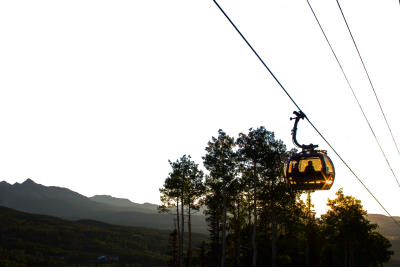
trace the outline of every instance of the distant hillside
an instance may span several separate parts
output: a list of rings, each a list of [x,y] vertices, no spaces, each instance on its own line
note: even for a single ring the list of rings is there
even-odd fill
[[[6,260],[6,266],[39,266],[43,267],[68,266],[75,264],[85,266],[103,255],[114,255],[119,256],[122,267],[126,264],[142,264],[132,266],[166,266],[165,261],[167,259],[169,231],[155,229],[144,227],[128,227],[108,224],[92,220],[84,220],[73,222],[50,216],[25,213],[0,206],[0,266]],[[193,233],[193,242],[195,246],[199,245],[207,236]]]
[[[17,210],[31,213],[55,216],[69,220],[92,219],[99,220],[108,223],[131,226],[139,226],[152,227],[160,229],[174,229],[173,215],[165,214],[158,214],[156,210],[156,205],[148,203],[142,204],[135,203],[125,199],[120,199],[109,196],[97,196],[88,198],[66,188],[44,186],[36,183],[29,178],[21,184],[16,183],[12,185],[5,182],[0,182],[0,206],[8,207]],[[193,216],[192,231],[208,234],[207,227],[204,216]],[[91,200],[94,198],[96,201]]]
[[[135,226],[136,227],[141,226],[173,230],[174,226],[173,220],[175,216],[168,214],[159,214],[155,211],[157,205],[148,203],[140,204],[132,202],[127,199],[121,199],[110,196],[102,195],[97,195],[91,198],[88,198],[66,188],[54,187],[47,187],[36,183],[29,178],[21,184],[17,183],[12,185],[4,181],[0,183],[0,205],[14,209],[31,213],[51,215],[59,217],[64,219],[77,221],[82,224],[90,224],[97,227],[122,229],[124,227],[115,225]],[[393,245],[392,249],[396,252],[388,266],[396,266],[395,264],[400,261],[400,230],[390,217],[377,214],[369,214],[368,218],[371,222],[379,225],[378,231],[389,239]],[[208,234],[205,216],[192,216],[192,231],[199,233]],[[2,221],[5,208],[0,207],[0,228],[8,222]],[[28,216],[39,216],[37,218],[46,218],[40,215],[31,215]],[[398,221],[400,222],[400,217],[393,217]],[[16,214],[19,212],[12,211]],[[2,253],[0,250],[0,258]]]
[[[143,212],[151,213],[153,212],[157,212],[157,206],[159,205],[149,203],[145,203],[141,204],[133,202],[132,203],[129,199],[117,198],[107,195],[96,195],[92,197],[89,198],[92,200],[97,202],[109,204],[124,207],[131,207],[144,209],[148,209],[150,211],[140,211]],[[201,207],[199,211],[193,214],[193,215],[197,216],[199,215],[203,216],[204,207]]]

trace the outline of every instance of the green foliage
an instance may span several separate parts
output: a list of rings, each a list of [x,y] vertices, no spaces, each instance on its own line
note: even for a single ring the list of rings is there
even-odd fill
[[[290,257],[291,256],[285,255],[279,255],[277,259],[277,266],[285,267],[288,266],[292,266],[292,261]]]
[[[185,220],[186,214],[188,218],[189,240],[187,261],[191,266],[192,256],[192,234],[191,227],[192,223],[191,218],[193,212],[197,212],[200,208],[198,200],[205,194],[205,188],[203,182],[203,172],[198,168],[198,164],[191,160],[190,156],[183,155],[182,157],[174,162],[169,161],[172,168],[172,170],[164,182],[164,187],[159,189],[162,194],[160,198],[163,204],[157,208],[160,213],[165,212],[171,212],[176,206],[176,221],[178,225],[179,245],[179,266],[183,267],[184,261],[184,238]]]
[[[214,191],[206,196],[205,201],[207,208],[205,211],[206,216],[207,216],[206,220],[208,224],[209,228],[210,243],[209,244],[210,248],[208,252],[208,258],[212,266],[217,266],[221,259],[222,231],[223,211],[223,207],[221,206],[222,200],[222,186],[218,188],[218,187],[214,186]]]
[[[241,133],[236,141],[220,129],[218,138],[213,137],[206,147],[207,154],[203,158],[205,167],[209,172],[203,182],[207,193],[200,203],[205,206],[206,221],[208,222],[209,238],[208,243],[196,248],[192,264],[186,260],[187,266],[231,266],[235,267],[262,266],[330,267],[380,266],[388,261],[393,254],[389,240],[376,231],[378,225],[368,222],[360,201],[351,196],[345,196],[341,189],[337,193],[337,198],[329,200],[327,204],[331,209],[319,219],[315,219],[310,193],[305,204],[300,198],[302,192],[294,192],[287,185],[283,174],[284,165],[295,150],[288,151],[282,141],[275,139],[275,134],[262,127],[255,129],[251,128],[247,134]],[[224,224],[224,214],[228,215]],[[226,228],[226,240],[223,236]]]
[[[235,143],[234,138],[227,136],[225,132],[220,129],[218,138],[212,137],[212,141],[208,141],[208,147],[206,147],[207,154],[203,158],[204,162],[204,166],[210,171],[210,178],[218,179],[222,180],[223,215],[222,236],[222,261],[221,265],[224,266],[226,259],[226,221],[227,213],[226,204],[227,200],[226,193],[226,189],[232,181],[236,173],[236,162],[237,154],[233,150]]]
[[[193,266],[204,267],[209,266],[209,261],[208,263],[206,254],[207,250],[207,246],[205,241],[203,241],[200,246],[198,246],[195,250],[193,261]]]
[[[168,254],[170,257],[170,258],[167,262],[168,266],[173,267],[178,267],[179,265],[179,238],[178,231],[175,229],[170,235],[169,239],[168,248],[169,249]]]
[[[336,198],[332,200],[328,199],[327,205],[331,208],[326,214],[321,216],[321,220],[322,232],[328,245],[325,248],[323,253],[327,256],[324,259],[330,258],[329,262],[330,266],[378,266],[383,263],[388,261],[393,253],[390,249],[391,245],[389,241],[376,231],[378,224],[373,224],[366,218],[367,212],[363,209],[360,201],[351,196],[344,196],[341,188],[336,194]]]
[[[118,255],[122,264],[128,264],[132,266],[165,266],[168,258],[168,240],[170,231],[161,230],[142,227],[132,227],[112,225],[90,220],[85,220],[74,222],[64,220],[49,216],[24,213],[0,206],[0,266],[83,266],[103,255]],[[199,244],[205,239],[204,235],[196,234],[192,236],[195,244]],[[113,266],[109,264],[103,266]]]
[[[236,170],[236,154],[233,150],[235,146],[235,142],[233,137],[230,137],[224,132],[220,129],[218,132],[219,134],[218,138],[212,137],[212,141],[208,141],[208,145],[206,148],[207,154],[203,158],[204,162],[203,163],[205,167],[215,179],[225,179],[228,184],[234,177]]]

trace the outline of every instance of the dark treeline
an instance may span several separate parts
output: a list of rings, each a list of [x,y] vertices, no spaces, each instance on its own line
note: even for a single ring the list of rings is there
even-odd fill
[[[337,198],[327,201],[330,210],[319,218],[315,218],[310,192],[295,192],[289,188],[284,178],[284,166],[295,150],[288,151],[282,141],[275,138],[274,134],[261,127],[257,129],[250,129],[248,134],[241,133],[236,140],[220,130],[217,138],[213,137],[208,143],[203,161],[204,166],[209,172],[208,176],[204,174],[190,156],[185,155],[176,161],[170,163],[172,169],[165,181],[164,187],[160,189],[163,205],[159,206],[159,212],[167,212],[172,214],[177,228],[170,234],[168,266],[178,267],[189,266],[213,267],[269,266],[277,267],[288,266],[308,267],[321,266],[332,267],[379,266],[388,261],[393,253],[390,249],[391,245],[387,239],[376,231],[377,225],[368,221],[360,201],[351,196],[345,196],[340,189],[336,194]],[[202,206],[206,207],[204,211],[208,224],[209,240],[196,247],[192,246],[191,229],[191,216]],[[309,193],[306,203],[300,199],[301,193]]]
[[[45,267],[68,266],[113,266],[156,267],[167,266],[169,233],[171,231],[142,227],[133,227],[114,225],[91,220],[69,221],[50,216],[25,213],[0,206],[0,267]],[[119,262],[99,264],[95,263],[99,256],[119,256]],[[193,234],[194,243],[196,246],[207,238],[204,234]]]

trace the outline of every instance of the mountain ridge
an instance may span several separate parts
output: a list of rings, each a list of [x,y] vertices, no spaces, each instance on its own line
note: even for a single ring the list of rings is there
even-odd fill
[[[149,203],[140,204],[132,202],[127,199],[120,199],[109,196],[102,196],[94,198],[102,201],[99,202],[66,188],[51,186],[47,187],[36,183],[32,179],[28,179],[21,184],[17,183],[11,185],[6,182],[0,184],[0,206],[3,206],[24,212],[54,216],[69,220],[93,219],[108,223],[130,226],[140,226],[174,230],[174,217],[169,214],[159,214],[157,211],[157,205]],[[193,221],[192,226],[193,232],[207,233],[207,225],[205,221],[205,216],[193,216]],[[124,203],[126,205],[114,205],[120,203]]]
[[[4,206],[25,212],[54,216],[70,220],[93,219],[108,223],[131,226],[147,226],[162,229],[174,229],[173,216],[169,214],[157,214],[157,204],[146,203],[140,204],[124,198],[116,198],[109,195],[96,195],[89,198],[67,188],[52,186],[48,187],[34,182],[33,180],[29,178],[22,183],[15,183],[12,185],[4,181],[0,182],[0,206]],[[397,226],[390,217],[380,214],[368,214],[367,217],[372,223],[377,223],[379,226],[378,230],[382,235],[396,239],[400,237],[400,233]],[[194,231],[201,233],[207,233],[207,224],[205,221],[205,216],[192,216],[193,223],[192,227]],[[400,222],[400,217],[395,216],[394,219]]]

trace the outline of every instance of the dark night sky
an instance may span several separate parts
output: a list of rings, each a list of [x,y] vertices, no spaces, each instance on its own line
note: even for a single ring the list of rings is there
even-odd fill
[[[63,51],[55,49],[55,65],[45,68],[60,70],[52,83],[43,72],[32,82],[23,79],[25,85],[36,84],[25,94],[19,94],[20,87],[12,88],[16,98],[2,99],[8,106],[3,106],[3,140],[1,178],[11,182],[22,181],[29,177],[40,183],[68,187],[85,195],[108,194],[129,198],[133,201],[159,203],[157,190],[170,171],[167,158],[173,160],[183,154],[190,154],[201,167],[202,148],[196,148],[216,135],[218,127],[230,133],[262,125],[269,128],[291,148],[291,123],[288,119],[295,108],[280,87],[271,81],[271,76],[211,0],[185,6],[186,13],[178,6],[160,6],[139,24],[119,25],[103,32],[101,44],[97,43],[96,51],[101,51],[99,62],[80,64],[87,53],[79,50],[74,63],[57,62],[57,55]],[[393,215],[399,215],[394,207],[399,204],[399,189],[371,133],[351,91],[344,79],[320,30],[307,11],[307,2],[295,2],[277,3],[269,2],[234,4],[230,1],[221,2],[225,10],[247,39],[297,102],[301,103],[313,123],[344,159],[365,182]],[[396,35],[399,31],[399,5],[394,0],[379,4],[355,5],[349,1],[341,3],[344,13],[369,73],[374,78],[373,85],[398,145],[400,141],[398,118],[397,75],[399,71]],[[368,81],[360,76],[365,74],[349,35],[334,1],[319,3],[311,0],[312,6],[345,71],[350,75],[350,82],[378,138],[386,152],[392,168],[399,173],[399,159],[378,105]],[[309,125],[305,125],[298,131],[298,140],[302,143],[317,142],[320,138]],[[367,202],[372,202],[358,182],[349,192]],[[315,194],[316,205],[320,207],[340,184],[337,177],[334,188],[328,195]],[[342,163],[334,161],[337,174],[348,179],[348,171]],[[107,38],[117,27],[120,34],[132,33],[133,39],[112,36]],[[384,212],[376,205],[371,205],[380,212]]]

